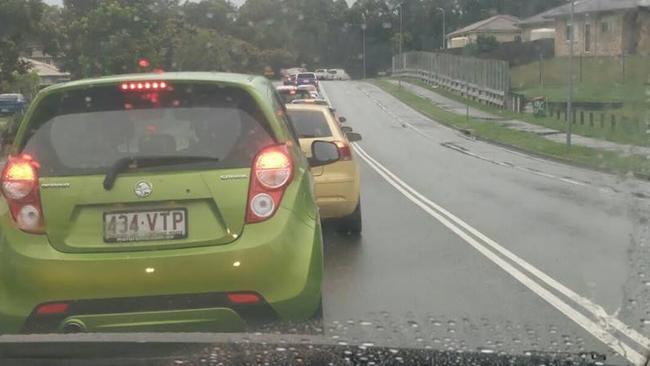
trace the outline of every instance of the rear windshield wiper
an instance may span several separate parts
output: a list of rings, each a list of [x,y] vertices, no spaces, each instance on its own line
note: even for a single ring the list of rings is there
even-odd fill
[[[218,158],[203,156],[140,156],[136,157],[127,157],[119,159],[111,166],[107,173],[103,182],[103,186],[105,190],[109,190],[113,187],[118,175],[122,172],[126,170],[132,165],[134,165],[139,168],[146,167],[173,165],[200,162],[219,162]]]

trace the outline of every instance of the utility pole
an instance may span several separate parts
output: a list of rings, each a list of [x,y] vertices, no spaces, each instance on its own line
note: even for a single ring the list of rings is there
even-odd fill
[[[399,29],[399,36],[398,53],[400,61],[400,69],[403,70],[404,66],[403,64],[404,58],[402,54],[403,34],[403,2],[398,5],[399,7],[400,26]],[[401,77],[402,76],[398,77],[398,84],[400,88],[402,85],[401,81]]]
[[[363,70],[363,79],[366,79],[366,30],[367,26],[366,21],[366,15],[365,11],[362,15],[363,19],[363,24],[361,25],[362,31],[362,44]]]
[[[571,147],[571,136],[573,111],[574,85],[574,69],[573,65],[574,61],[575,26],[574,22],[575,0],[570,0],[571,4],[570,9],[570,34],[569,43],[570,41],[569,50],[569,87],[567,104],[566,135],[566,143],[567,147]]]
[[[446,12],[444,8],[439,7],[436,9],[442,12],[443,25],[442,26],[442,49],[446,49],[447,48],[446,41]]]

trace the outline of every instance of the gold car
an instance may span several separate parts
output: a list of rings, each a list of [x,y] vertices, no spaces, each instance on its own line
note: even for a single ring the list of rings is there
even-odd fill
[[[344,133],[332,112],[327,106],[312,104],[288,104],[287,109],[295,131],[299,138],[301,147],[306,156],[310,157],[312,143],[317,140],[334,142],[338,147],[340,160],[331,164],[312,168],[311,171],[314,178],[316,197],[322,219],[331,219],[336,221],[341,231],[360,234],[362,227],[360,200],[360,178],[358,166],[350,144],[361,139],[360,134],[352,132]]]

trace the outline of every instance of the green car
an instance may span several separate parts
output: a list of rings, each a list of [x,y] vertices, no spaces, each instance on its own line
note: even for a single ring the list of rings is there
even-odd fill
[[[286,116],[283,104],[269,81],[262,77],[220,73],[166,73],[128,75],[76,81],[41,90],[24,117],[0,179],[3,197],[0,204],[0,333],[144,331],[244,331],[253,324],[279,320],[301,321],[317,316],[320,310],[323,263],[321,227],[308,165],[323,165],[339,160],[336,145],[315,141],[310,162],[304,157]]]

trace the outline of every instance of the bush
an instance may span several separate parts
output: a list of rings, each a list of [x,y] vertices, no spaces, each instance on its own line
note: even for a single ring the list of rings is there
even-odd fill
[[[465,46],[463,50],[463,54],[467,56],[471,56],[476,57],[483,53],[487,53],[491,52],[495,50],[499,47],[499,43],[495,37],[493,36],[479,35],[475,43],[471,43]]]
[[[3,154],[6,154],[8,149],[14,141],[19,126],[22,119],[23,115],[22,113],[17,113],[7,118],[5,124],[0,132],[0,147]]]

